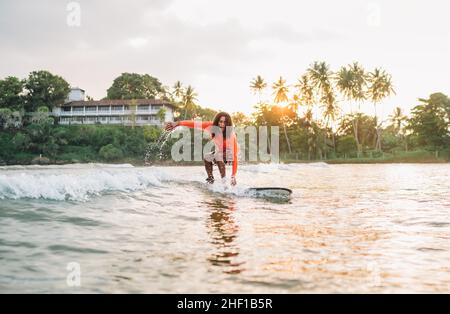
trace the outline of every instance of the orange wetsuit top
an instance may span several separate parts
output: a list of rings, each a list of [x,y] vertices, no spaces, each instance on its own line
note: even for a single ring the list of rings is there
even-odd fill
[[[229,139],[223,140],[223,136],[214,136],[213,140],[216,146],[223,151],[230,147],[232,151],[232,155],[233,159],[232,164],[232,176],[235,176],[237,172],[238,160],[237,156],[238,148],[236,136],[235,132],[232,132]],[[200,128],[203,130],[208,131],[211,135],[211,130],[213,125],[213,121],[179,121],[178,124],[180,126],[185,126],[191,128]]]

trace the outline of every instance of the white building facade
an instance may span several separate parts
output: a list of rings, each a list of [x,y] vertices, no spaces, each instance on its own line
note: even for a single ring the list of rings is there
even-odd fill
[[[133,125],[137,126],[150,125],[161,126],[166,122],[173,121],[174,117],[174,105],[167,101],[152,99],[122,100],[104,100],[94,101],[90,100],[84,101],[84,90],[74,87],[68,97],[67,102],[60,106],[56,106],[53,110],[53,115],[61,125],[88,124],[98,124]]]

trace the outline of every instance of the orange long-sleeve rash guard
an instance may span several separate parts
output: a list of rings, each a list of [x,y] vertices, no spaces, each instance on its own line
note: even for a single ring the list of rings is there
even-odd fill
[[[232,163],[232,176],[235,176],[237,172],[238,162],[237,153],[238,155],[238,149],[237,140],[235,132],[233,132],[228,140],[222,140],[222,136],[214,136],[213,140],[217,146],[221,149],[226,149],[229,143],[231,145],[232,149],[233,162]],[[180,126],[185,126],[191,128],[196,128],[204,130],[211,134],[211,130],[213,125],[213,121],[191,121],[187,120],[185,121],[179,121],[178,124]]]

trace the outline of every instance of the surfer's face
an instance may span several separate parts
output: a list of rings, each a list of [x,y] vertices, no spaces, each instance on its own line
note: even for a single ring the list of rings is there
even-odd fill
[[[220,117],[218,124],[221,129],[224,130],[226,126],[226,118],[227,117],[224,116]]]

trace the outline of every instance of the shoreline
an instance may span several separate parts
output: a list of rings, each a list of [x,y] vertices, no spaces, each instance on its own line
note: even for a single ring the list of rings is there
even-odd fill
[[[334,165],[343,164],[445,164],[450,163],[450,159],[440,158],[358,158],[351,158],[349,159],[338,159],[316,160],[306,160],[284,159],[280,160],[280,163],[285,164],[300,164],[323,163]],[[81,164],[98,163],[115,165],[113,164],[130,164],[135,167],[152,166],[203,166],[203,161],[183,161],[177,162],[169,160],[156,161],[146,164],[143,160],[137,159],[123,159],[113,162],[108,162],[100,160],[94,160],[85,162],[79,161],[51,161],[47,163],[26,163],[4,164],[0,164],[1,167],[10,166],[20,166],[39,165],[43,166],[48,165],[60,165]],[[246,162],[244,163],[249,165],[253,164],[263,164],[268,162]]]

